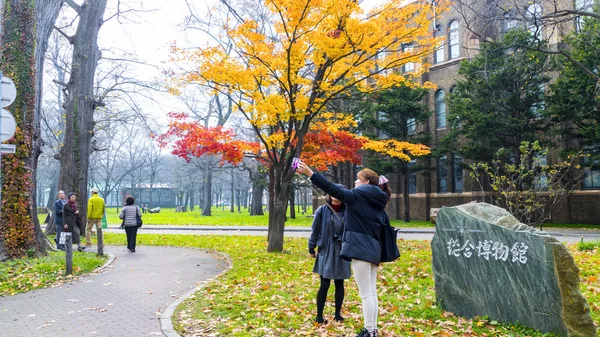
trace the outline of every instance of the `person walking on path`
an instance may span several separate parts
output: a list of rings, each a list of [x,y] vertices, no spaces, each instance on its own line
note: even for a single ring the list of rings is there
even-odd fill
[[[384,177],[380,182],[380,176],[372,170],[366,168],[358,172],[354,190],[348,190],[330,182],[323,175],[312,171],[305,163],[299,163],[297,171],[309,177],[312,183],[333,197],[340,200],[346,204],[346,225],[342,240],[341,257],[352,261],[351,265],[362,302],[362,307],[364,319],[364,328],[356,337],[375,337],[380,335],[377,328],[378,306],[378,300],[376,283],[378,266],[381,261],[381,249],[380,234],[386,219],[385,207],[391,195],[387,182]]]
[[[81,234],[84,230],[79,213],[78,207],[76,201],[76,196],[74,193],[70,193],[68,202],[64,205],[63,210],[63,231],[72,233],[72,240],[73,244],[77,244],[77,251],[82,252],[85,247],[82,247],[80,238]]]
[[[88,200],[87,214],[86,237],[86,246],[92,246],[92,241],[91,236],[94,225],[96,226],[96,230],[98,235],[102,235],[101,224],[105,209],[105,203],[104,199],[99,196],[98,193],[99,192],[98,188],[91,188],[92,196]]]
[[[60,237],[62,232],[63,224],[63,210],[64,206],[67,202],[64,190],[63,192],[61,189],[57,194],[57,198],[59,198],[55,201],[54,208],[54,223],[56,232],[56,236],[55,241],[58,249],[63,250],[65,249],[64,245],[59,244]]]
[[[308,243],[309,254],[312,258],[316,258],[315,263],[312,271],[320,275],[320,287],[317,294],[317,315],[315,321],[320,324],[325,322],[323,316],[323,312],[330,284],[333,278],[335,286],[335,313],[334,320],[340,322],[345,321],[341,314],[341,309],[344,298],[344,280],[351,278],[351,271],[350,262],[341,258],[340,256],[342,236],[344,229],[344,221],[345,205],[339,200],[327,195],[325,199],[328,205],[322,205],[316,210],[312,226],[312,231]],[[318,247],[318,253],[314,250]],[[344,188],[341,184],[339,188]]]
[[[119,218],[123,220],[123,225],[126,232],[127,240],[127,247],[130,252],[135,252],[137,231],[139,227],[137,221],[137,216],[141,217],[142,215],[139,208],[134,204],[135,200],[133,196],[128,196],[126,199],[126,205],[122,209]]]

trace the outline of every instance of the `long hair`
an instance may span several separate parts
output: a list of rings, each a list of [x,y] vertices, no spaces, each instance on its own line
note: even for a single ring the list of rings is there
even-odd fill
[[[391,190],[389,187],[388,183],[379,184],[379,178],[380,176],[374,171],[370,169],[366,168],[365,168],[358,172],[358,177],[362,179],[363,180],[367,180],[369,185],[379,186],[382,191],[385,192],[388,197],[388,201],[390,200],[391,196]]]

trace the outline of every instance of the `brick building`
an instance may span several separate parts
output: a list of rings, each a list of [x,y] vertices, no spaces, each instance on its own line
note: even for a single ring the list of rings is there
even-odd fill
[[[451,9],[436,19],[432,31],[444,37],[444,43],[430,58],[424,61],[432,66],[420,79],[423,83],[427,81],[435,83],[437,88],[431,91],[426,99],[433,114],[427,123],[415,126],[415,131],[430,133],[432,140],[431,147],[434,148],[441,138],[448,132],[446,94],[452,91],[458,77],[459,62],[477,55],[481,39],[495,38],[507,30],[520,25],[527,27],[537,36],[548,41],[554,46],[558,45],[563,37],[581,22],[581,18],[562,20],[556,24],[542,23],[540,19],[545,14],[544,7],[548,10],[573,9],[591,11],[595,0],[562,0],[518,3],[523,0],[505,0],[498,2],[484,1],[470,2],[467,7],[457,0]],[[429,220],[430,209],[445,206],[452,206],[476,200],[483,200],[484,195],[478,183],[470,178],[468,172],[462,168],[463,159],[452,153],[448,153],[440,158],[431,157],[410,163],[425,168],[409,176],[410,218],[416,220]],[[588,169],[584,174],[583,179],[573,192],[554,208],[552,223],[585,223],[600,224],[600,171]],[[352,188],[357,168],[346,164],[341,164],[331,172],[334,180]],[[404,194],[394,193],[387,210],[391,218],[401,219],[404,211],[403,206]],[[401,175],[393,173],[387,174],[390,179],[393,193],[401,191]],[[418,64],[409,63],[397,71],[410,72],[418,68]],[[550,164],[554,158],[552,153],[547,159]],[[569,144],[571,148],[578,144]]]
[[[529,2],[521,4],[505,2],[503,7],[491,2],[481,1],[467,9],[458,1],[451,10],[436,19],[434,31],[444,37],[444,44],[426,61],[432,65],[420,80],[434,82],[438,88],[431,91],[427,99],[430,109],[434,112],[428,122],[424,125],[417,126],[417,131],[430,133],[432,137],[432,149],[447,132],[447,113],[446,94],[452,91],[458,77],[459,63],[476,55],[481,39],[492,38],[517,25],[524,25],[540,38],[548,40],[554,46],[560,43],[562,37],[580,23],[581,18],[563,21],[557,24],[542,23],[540,18],[544,15],[544,7],[551,9],[572,8],[589,11],[593,8],[593,0],[577,0],[573,2],[560,0],[560,2]],[[463,159],[450,152],[439,158],[428,158],[418,163],[428,169],[412,175],[409,180],[410,215],[412,219],[429,219],[429,212],[431,208],[456,205],[475,200],[482,200],[483,195],[480,186],[470,178],[468,173],[462,167]],[[553,213],[553,222],[562,223],[593,223],[600,224],[600,172],[587,169],[582,181],[568,197],[561,202]],[[403,213],[403,194],[394,194],[387,210],[391,217],[400,218]],[[399,190],[399,177],[394,174],[393,183],[394,190]],[[402,71],[410,71],[417,65],[407,64]]]

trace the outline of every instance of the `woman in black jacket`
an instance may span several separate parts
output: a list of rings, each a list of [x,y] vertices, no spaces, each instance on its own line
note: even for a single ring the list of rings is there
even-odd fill
[[[334,280],[335,288],[335,313],[334,320],[340,322],[344,320],[340,313],[344,298],[344,280],[351,278],[351,271],[350,262],[340,257],[341,245],[341,240],[345,225],[344,221],[345,205],[339,200],[327,195],[325,198],[327,205],[320,206],[315,212],[312,227],[312,231],[308,243],[309,254],[316,260],[312,271],[320,275],[320,286],[317,296],[317,310],[316,323],[324,323],[323,312],[329,288],[332,280]],[[316,253],[315,248],[318,248],[318,254]]]
[[[63,211],[63,224],[64,222],[63,232],[72,232],[72,243],[77,245],[77,251],[82,252],[86,247],[82,247],[80,243],[80,236],[85,235],[80,216],[78,206],[76,202],[76,195],[73,193],[69,193],[69,198],[66,204],[64,204]]]
[[[385,223],[386,216],[385,207],[391,195],[388,184],[380,184],[380,175],[369,169],[363,169],[357,175],[354,190],[348,190],[330,182],[323,175],[312,171],[305,163],[299,163],[297,171],[304,174],[310,178],[311,182],[333,197],[340,200],[346,204],[346,224],[342,240],[341,257],[352,261],[352,268],[358,287],[363,306],[364,328],[356,337],[369,337],[380,336],[377,329],[378,301],[376,285],[377,273],[377,268],[381,260],[381,250],[380,233]]]

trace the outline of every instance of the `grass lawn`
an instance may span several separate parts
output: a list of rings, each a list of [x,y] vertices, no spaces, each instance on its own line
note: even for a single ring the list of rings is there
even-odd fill
[[[249,236],[142,235],[138,236],[138,245],[169,245],[219,250],[228,254],[234,263],[232,269],[179,306],[174,316],[174,324],[181,335],[224,336],[354,336],[362,326],[362,317],[357,287],[353,279],[346,282],[346,297],[342,313],[347,320],[343,323],[331,323],[321,326],[312,323],[316,313],[315,297],[319,282],[317,276],[311,272],[314,260],[308,258],[306,238],[286,238],[284,253],[266,253],[266,238]],[[503,324],[483,318],[465,319],[443,311],[435,305],[435,296],[431,264],[431,254],[429,242],[400,240],[399,244],[402,256],[398,261],[384,265],[380,271],[378,283],[380,307],[379,328],[387,336],[549,336],[521,326]],[[580,252],[573,244],[570,248],[581,271],[581,290],[591,306],[593,322],[600,323],[600,288],[597,283],[600,273],[600,248]],[[125,239],[123,234],[107,233],[104,238],[108,243],[122,244]],[[333,314],[333,284],[325,311],[326,320],[331,321]]]
[[[230,226],[268,226],[268,212],[261,216],[249,216],[247,209],[242,209],[239,215],[237,212],[231,213],[228,208],[225,209],[213,207],[212,212],[212,216],[202,216],[198,207],[192,212],[176,213],[174,208],[161,209],[161,213],[147,213],[143,214],[144,225],[187,225]],[[295,219],[288,218],[285,226],[299,226],[310,227],[312,223],[312,208],[309,207],[308,212],[303,215],[297,211]],[[600,230],[600,225],[580,224],[548,224],[544,226],[544,230],[561,229],[581,229]],[[435,225],[428,221],[416,220],[407,223],[401,220],[391,220],[393,226],[401,228],[433,228]],[[114,208],[107,209],[108,221],[109,225],[120,225],[121,221],[118,217],[120,209]],[[40,223],[44,222],[47,214],[39,214]]]
[[[4,262],[0,262],[0,296],[7,296],[16,294],[34,289],[47,287],[57,283],[68,281],[79,275],[89,273],[104,264],[108,258],[107,256],[99,257],[94,253],[88,252],[83,253],[73,252],[73,275],[65,275],[65,252],[59,251],[57,252],[51,252],[48,256],[36,258],[25,258],[10,260]]]

